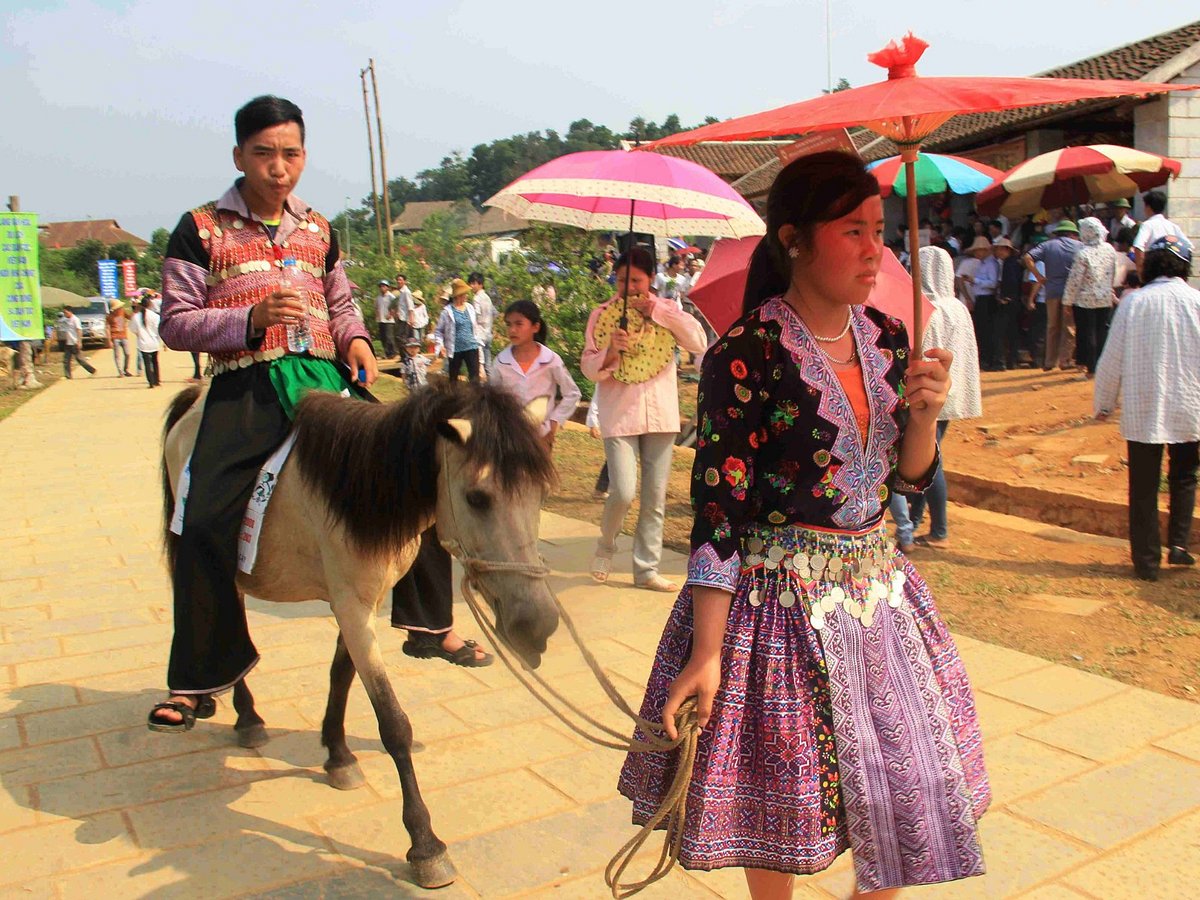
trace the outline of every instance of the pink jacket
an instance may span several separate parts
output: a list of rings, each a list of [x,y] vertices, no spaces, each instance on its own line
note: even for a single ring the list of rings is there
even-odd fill
[[[584,349],[581,358],[581,369],[584,375],[597,383],[595,396],[601,434],[605,438],[657,433],[678,433],[681,427],[679,411],[677,369],[673,360],[648,381],[638,384],[626,384],[613,378],[614,368],[602,369],[608,346],[597,347],[593,336],[596,321],[603,310],[621,298],[616,296],[592,311],[586,328]],[[651,311],[651,320],[671,332],[681,348],[693,353],[702,353],[707,347],[706,335],[700,323],[673,301],[655,297],[655,304]]]

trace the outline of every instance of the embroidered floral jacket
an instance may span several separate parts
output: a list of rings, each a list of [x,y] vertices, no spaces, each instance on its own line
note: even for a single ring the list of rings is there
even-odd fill
[[[795,524],[845,530],[865,529],[881,521],[891,489],[905,494],[925,489],[937,467],[937,458],[921,484],[905,483],[897,474],[898,452],[908,414],[902,386],[909,359],[908,336],[901,321],[864,306],[852,307],[852,329],[859,352],[870,410],[871,425],[865,446],[852,408],[832,367],[800,318],[781,298],[773,298],[737,322],[707,354],[698,396],[699,435],[692,477],[693,525],[688,583],[735,590],[741,566],[741,536],[751,528]]]

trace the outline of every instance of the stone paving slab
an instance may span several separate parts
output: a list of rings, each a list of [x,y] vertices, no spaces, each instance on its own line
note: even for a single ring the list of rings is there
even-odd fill
[[[232,739],[233,712],[224,698],[215,717],[184,737],[149,733],[143,725],[147,709],[161,694],[171,624],[169,588],[158,543],[157,440],[165,404],[191,365],[186,355],[167,353],[162,363],[167,387],[149,392],[141,381],[104,376],[58,383],[0,424],[0,485],[9,524],[0,545],[0,897],[191,897],[350,898],[604,897],[602,870],[609,856],[632,834],[628,805],[614,793],[621,755],[588,745],[533,701],[502,666],[468,671],[402,655],[403,634],[381,625],[378,634],[394,685],[413,722],[418,742],[414,762],[435,823],[461,872],[456,885],[433,896],[408,882],[396,768],[382,751],[371,706],[356,683],[348,707],[347,732],[368,781],[359,791],[335,792],[324,783],[319,733],[336,630],[322,602],[274,606],[250,600],[247,617],[264,658],[251,680],[273,741],[257,751],[238,750]],[[981,823],[989,874],[964,883],[911,889],[906,896],[1075,900],[1081,898],[1191,897],[1200,872],[1200,707],[1070,669],[1030,655],[964,637],[958,641],[976,690],[997,803]],[[671,598],[631,588],[628,540],[622,539],[609,586],[594,586],[587,575],[596,532],[594,524],[546,514],[541,541],[556,591],[621,692],[637,704]],[[618,729],[623,726],[559,630],[541,670],[582,707]],[[746,897],[740,870],[674,872],[645,897]],[[823,873],[798,882],[796,898],[848,897],[854,885],[848,854]],[[685,560],[675,552],[666,556],[665,575],[680,577]],[[988,513],[997,528],[1045,528]],[[464,606],[455,608],[463,633],[477,633]],[[1063,540],[1091,540],[1063,530]]]

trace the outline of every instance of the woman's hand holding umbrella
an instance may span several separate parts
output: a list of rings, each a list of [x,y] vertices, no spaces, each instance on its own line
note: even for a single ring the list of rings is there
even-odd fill
[[[947,349],[933,348],[925,351],[923,357],[910,363],[905,380],[906,390],[905,394],[910,410],[910,425],[934,427],[946,401],[951,384],[949,371],[953,358],[953,353]]]

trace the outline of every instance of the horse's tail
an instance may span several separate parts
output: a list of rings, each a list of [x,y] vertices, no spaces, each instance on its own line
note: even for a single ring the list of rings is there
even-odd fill
[[[177,537],[171,532],[171,522],[174,514],[175,500],[166,461],[166,453],[161,454],[161,470],[163,494],[164,536],[164,543],[169,571],[174,571]],[[180,392],[171,400],[165,420],[162,437],[164,447],[169,434],[175,426],[194,405],[202,393],[202,388],[197,385],[191,385]]]

